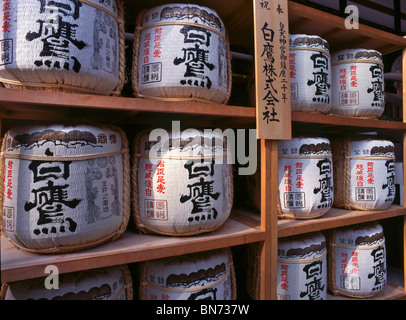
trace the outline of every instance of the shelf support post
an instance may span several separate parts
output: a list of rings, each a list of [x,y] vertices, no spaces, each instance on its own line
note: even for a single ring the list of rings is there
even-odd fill
[[[402,94],[403,100],[402,104],[403,110],[403,116],[402,120],[405,124],[406,120],[406,48],[404,48],[402,52]],[[403,288],[406,292],[406,214],[403,218],[403,283]],[[406,168],[405,164],[406,156],[406,132],[403,130],[403,184],[405,184],[406,178]],[[406,188],[404,188],[403,193],[403,206],[406,207]]]
[[[276,300],[277,296],[276,292],[277,274],[277,244],[278,240],[277,231],[277,223],[278,215],[276,203],[278,202],[278,195],[277,188],[278,180],[277,176],[278,172],[277,168],[278,158],[277,140],[268,140],[262,139],[261,142],[261,228],[265,233],[265,240],[263,241],[261,253],[261,264],[260,268],[261,272],[260,281],[260,300]]]

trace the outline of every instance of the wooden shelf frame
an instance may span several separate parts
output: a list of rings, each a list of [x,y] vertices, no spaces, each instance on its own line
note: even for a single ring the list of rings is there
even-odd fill
[[[346,132],[385,131],[395,131],[403,133],[403,159],[406,159],[406,53],[406,37],[398,36],[360,24],[359,29],[346,30],[344,22],[345,19],[316,9],[299,4],[293,1],[289,1],[289,34],[298,33],[318,35],[330,43],[330,52],[350,48],[363,48],[379,50],[382,54],[386,54],[401,50],[403,54],[403,122],[397,122],[378,120],[361,119],[314,113],[292,112],[292,122],[301,127],[311,127],[310,131],[314,132],[315,128],[319,129],[318,134],[325,133],[333,131]],[[307,220],[277,220],[277,232],[268,241],[274,244],[275,238],[307,233],[382,219],[386,219],[397,216],[403,216],[403,239],[404,243],[403,256],[404,261],[403,274],[403,287],[395,287],[390,285],[376,299],[391,299],[406,298],[406,208],[402,206],[391,206],[388,210],[363,212],[359,211],[351,211],[335,208],[330,209],[322,218]],[[274,278],[268,277],[267,281],[271,282],[270,294],[266,295],[262,292],[261,299],[275,299],[277,283]],[[277,250],[273,250],[269,258],[273,261],[277,261]],[[277,164],[269,164],[267,168],[277,169]],[[274,210],[270,210],[266,214],[262,213],[262,216],[275,214]],[[406,166],[404,166],[403,180],[406,181]],[[270,262],[261,261],[262,266]],[[267,151],[262,146],[261,152]],[[275,194],[279,192],[273,188]]]
[[[57,266],[60,273],[74,272],[81,270],[131,263],[203,251],[264,241],[265,237],[265,231],[261,229],[259,220],[251,212],[240,209],[234,209],[230,217],[220,229],[209,233],[191,237],[169,237],[157,235],[144,235],[128,230],[117,240],[89,249],[73,253],[50,255],[37,254],[17,248],[5,236],[1,236],[1,282],[10,282],[46,276],[44,272],[46,266],[51,265]]]
[[[323,217],[310,220],[278,220],[275,203],[277,192],[275,175],[277,168],[277,156],[276,141],[261,141],[262,166],[265,170],[261,178],[268,187],[263,189],[262,196],[266,199],[263,203],[260,215],[241,209],[233,209],[231,217],[222,228],[212,233],[187,238],[140,235],[128,230],[120,239],[95,248],[71,254],[51,255],[38,255],[16,248],[2,235],[1,240],[1,281],[14,281],[43,276],[45,267],[50,264],[57,265],[61,273],[125,263],[130,263],[212,249],[258,242],[263,246],[261,264],[261,300],[276,299],[276,278],[277,244],[278,238],[374,220],[403,216],[403,238],[406,244],[406,207],[392,206],[387,210],[371,212],[348,211],[334,208]],[[131,122],[153,116],[168,117],[176,117],[181,116],[187,119],[203,118],[215,128],[218,125],[232,125],[249,128],[255,126],[255,108],[214,104],[166,102],[162,101],[120,97],[111,97],[80,94],[19,90],[0,88],[0,125],[2,134],[8,129],[7,125],[22,121],[67,121],[73,118],[78,120],[83,112],[87,115],[94,115],[96,109],[101,115],[97,118],[106,119],[114,113],[115,120]],[[291,33],[317,34],[334,44],[332,50],[344,49],[348,46],[373,48],[385,54],[403,49],[403,97],[406,97],[406,39],[395,35],[366,26],[360,25],[360,29],[348,30],[344,29],[344,19],[289,0],[289,16]],[[377,120],[370,120],[309,113],[292,112],[292,121],[302,126],[315,125],[319,128],[336,128],[341,131],[353,128],[403,132],[403,145],[406,146],[406,123]],[[252,30],[252,0],[225,1],[220,3],[214,0],[206,0],[202,4],[215,9],[220,14],[228,12],[225,23],[227,30],[239,36],[232,39],[247,37],[249,43]],[[404,248],[404,278],[405,286],[401,287],[391,286],[379,298],[394,298],[405,297],[406,277],[406,253]],[[126,0],[127,7],[151,5],[148,1],[135,2]],[[244,18],[243,24],[236,18],[236,12]],[[248,33],[240,33],[240,28],[251,29]],[[405,98],[403,101],[404,119],[406,119]]]

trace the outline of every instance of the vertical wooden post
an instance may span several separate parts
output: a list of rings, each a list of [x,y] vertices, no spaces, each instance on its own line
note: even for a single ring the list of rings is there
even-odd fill
[[[278,239],[277,232],[277,208],[276,204],[278,200],[277,183],[278,179],[277,174],[278,155],[277,140],[263,140],[261,142],[261,229],[266,231],[261,253],[260,300],[276,300],[277,264],[277,243]]]
[[[289,34],[288,11],[288,0],[269,1],[253,0],[254,26],[255,58],[256,110],[256,120],[257,138],[261,140],[261,228],[265,233],[265,239],[262,244],[261,258],[260,295],[261,300],[277,299],[277,247],[278,237],[277,233],[278,173],[278,140],[288,140],[292,138],[291,126],[290,84],[289,67]]]
[[[403,118],[402,120],[405,124],[406,120],[406,47],[402,52],[402,88],[403,106],[402,104],[403,110]],[[403,268],[404,282],[403,286],[405,292],[406,290],[406,214],[403,220]],[[406,178],[406,168],[405,164],[406,156],[406,133],[404,130],[403,135],[403,183],[405,186]],[[404,186],[404,191],[403,196],[404,202],[403,206],[406,207],[406,189]]]

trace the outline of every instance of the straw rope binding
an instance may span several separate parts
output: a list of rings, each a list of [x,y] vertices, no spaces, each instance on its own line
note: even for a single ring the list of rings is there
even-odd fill
[[[205,25],[188,22],[161,22],[143,27],[142,24],[144,15],[147,9],[143,9],[138,15],[136,19],[136,25],[134,33],[133,53],[132,76],[132,86],[134,94],[137,98],[153,99],[161,101],[184,102],[209,103],[214,103],[211,100],[192,96],[186,98],[184,94],[179,95],[181,96],[163,97],[153,96],[142,94],[141,95],[139,83],[139,58],[141,38],[141,31],[152,28],[156,26],[186,25],[191,26],[197,26],[214,32],[224,40],[226,45],[227,65],[227,93],[225,99],[221,104],[227,104],[231,96],[232,78],[231,53],[228,35],[226,31],[224,35],[215,29]]]
[[[111,153],[117,155],[122,154],[123,158],[123,219],[119,228],[110,234],[88,241],[83,241],[68,245],[63,245],[41,248],[29,248],[21,246],[10,239],[3,230],[3,210],[4,184],[0,183],[0,229],[6,238],[16,246],[30,252],[49,254],[74,252],[97,246],[108,241],[113,241],[119,238],[125,231],[127,227],[131,212],[130,203],[131,192],[130,189],[130,161],[128,140],[125,133],[121,128],[111,125],[101,125],[101,127],[109,128],[116,131],[120,134],[122,140],[123,146],[121,151]],[[104,157],[111,154],[109,153],[103,153],[99,154],[96,154],[80,156],[58,157],[54,157],[60,161],[79,161]],[[3,139],[0,156],[0,181],[4,181],[5,165],[6,154],[6,143],[8,135],[7,131]],[[43,159],[42,157],[32,156],[28,156],[27,159]],[[53,157],[46,157],[44,160],[48,160]],[[21,158],[23,159],[26,157],[22,155]],[[20,158],[20,156],[15,156],[15,158]]]
[[[149,134],[150,130],[145,130],[138,133],[133,140],[133,151],[131,167],[131,198],[132,216],[138,230],[144,234],[153,233],[169,236],[190,236],[215,231],[223,226],[219,225],[212,228],[205,228],[204,230],[200,230],[183,232],[178,231],[174,232],[169,232],[159,231],[151,227],[144,224],[141,219],[139,199],[138,175],[139,159],[142,158],[148,158],[147,155],[140,153],[140,146],[141,138],[146,135]],[[233,172],[232,164],[224,164],[229,171],[228,174],[230,178],[230,199],[233,199],[234,195]],[[195,158],[199,160],[204,159],[204,157],[194,156],[190,157],[179,156],[170,157],[170,159],[176,159],[180,160],[185,159],[189,160]],[[228,156],[222,154],[221,157]]]
[[[123,0],[115,0],[118,11],[118,17],[117,17],[105,8],[88,0],[78,0],[83,3],[108,14],[117,22],[119,40],[118,38],[119,52],[119,68],[118,72],[119,76],[117,87],[111,91],[96,90],[90,88],[80,87],[59,82],[53,83],[28,82],[24,81],[0,78],[0,86],[12,88],[12,89],[23,90],[27,89],[32,90],[37,90],[51,92],[78,93],[119,96],[126,81],[125,68],[125,26],[124,13]]]
[[[156,285],[149,282],[147,278],[147,273],[149,266],[150,261],[145,261],[141,263],[140,270],[140,277],[139,294],[140,300],[147,300],[146,291],[147,287],[151,287],[159,289],[163,291],[170,292],[179,292],[177,293],[199,291],[205,288],[210,288],[222,282],[229,276],[231,281],[231,300],[237,300],[237,286],[236,282],[235,269],[233,261],[232,253],[229,247],[223,249],[218,249],[211,251],[202,252],[190,254],[183,255],[174,257],[167,262],[169,263],[175,261],[196,261],[200,259],[205,259],[209,257],[214,252],[225,250],[227,254],[229,263],[229,270],[221,278],[216,280],[215,282],[209,283],[204,286],[199,286],[188,288],[169,288],[161,286]]]

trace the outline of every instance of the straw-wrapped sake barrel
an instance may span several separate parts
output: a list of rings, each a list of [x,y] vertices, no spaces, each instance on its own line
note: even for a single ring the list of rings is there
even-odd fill
[[[229,217],[233,201],[233,185],[232,166],[228,158],[229,152],[226,136],[220,133],[194,130],[186,130],[181,132],[160,130],[150,132],[150,134],[142,132],[134,139],[134,149],[135,153],[133,157],[132,193],[133,215],[138,229],[144,232],[180,236],[187,236],[212,231],[220,228]]]
[[[47,277],[18,281],[7,284],[2,288],[2,298],[5,300],[133,300],[133,295],[132,280],[130,272],[126,265],[110,267],[75,272],[64,274],[56,274],[52,273]]]
[[[148,261],[140,263],[140,300],[236,300],[236,282],[234,270],[232,254],[229,248],[210,251]]]
[[[386,284],[387,279],[386,256],[385,239],[383,229],[381,225],[377,223],[370,223],[336,229],[330,232],[328,243],[328,286],[330,291],[336,295],[342,295],[359,298],[364,298],[373,296],[383,290]]]
[[[384,74],[383,61],[381,53],[375,50],[357,49],[344,50],[334,53],[331,60],[332,68],[332,112],[338,115],[354,117],[370,118],[374,119],[380,117],[384,110],[385,105],[384,96]]]
[[[319,217],[323,215],[332,207],[333,199],[333,168],[330,141],[325,138],[320,138],[298,137],[291,140],[279,141],[278,146],[278,170],[279,192],[279,202],[278,206],[280,218],[306,219]]]
[[[319,233],[296,236],[279,239],[278,246],[277,283],[277,296],[279,300],[327,300],[327,250],[326,239],[320,231]]]
[[[377,138],[364,138],[346,137],[332,140],[332,146],[334,162],[334,206],[348,209],[363,210],[383,210],[390,206],[394,201],[396,192],[395,181],[395,153],[394,144],[390,141]]]
[[[289,36],[289,51],[290,73],[291,95],[291,104],[292,110],[297,111],[313,112],[318,111],[324,113],[330,112],[331,108],[331,66],[329,48],[328,42],[318,36],[301,34],[295,34]]]
[[[130,196],[129,159],[127,139],[123,131],[116,127],[80,125],[75,126],[51,125],[14,128],[8,131],[4,137],[2,147],[2,174],[4,181],[2,196],[2,227],[5,235],[17,246],[27,250],[43,253],[55,253],[79,250],[97,245],[117,238],[125,231],[129,217]]]
[[[119,94],[124,83],[124,31],[123,10],[121,0],[102,1],[92,0],[83,1],[69,0],[59,0],[55,1],[47,0],[36,1],[16,0],[5,0],[2,7],[4,16],[0,41],[0,83],[9,88],[25,89],[24,88],[52,91],[77,92],[100,94]]]
[[[139,13],[135,35],[132,80],[134,92],[139,97],[149,97],[169,99],[196,101],[206,101],[220,103],[224,103],[228,101],[231,90],[231,71],[229,46],[224,25],[216,12],[208,8],[192,4],[170,3]]]

